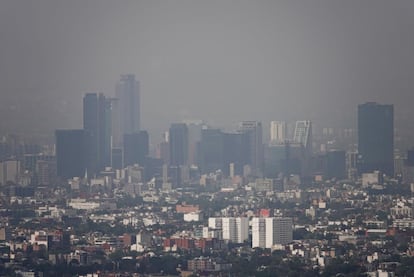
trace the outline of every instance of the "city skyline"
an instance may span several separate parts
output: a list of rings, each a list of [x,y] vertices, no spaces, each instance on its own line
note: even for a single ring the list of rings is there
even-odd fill
[[[0,276],[32,277],[197,276],[414,276],[414,85],[414,16],[414,1],[404,0],[275,0],[211,0],[205,1],[183,0],[70,0],[0,0],[0,267]]]

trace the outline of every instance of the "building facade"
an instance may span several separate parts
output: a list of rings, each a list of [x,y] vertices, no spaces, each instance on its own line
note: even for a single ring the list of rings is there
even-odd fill
[[[189,148],[188,139],[188,129],[186,124],[182,123],[173,123],[169,130],[169,137],[170,161],[170,165],[175,166],[179,166],[188,165],[188,146]]]
[[[271,144],[280,144],[285,142],[287,138],[287,127],[286,122],[282,121],[271,121],[270,124],[270,140]]]
[[[130,74],[121,75],[120,79],[116,86],[116,96],[118,99],[119,126],[120,126],[119,130],[121,138],[123,134],[135,133],[140,131],[140,97],[139,82],[135,80],[135,75]]]
[[[256,217],[252,219],[252,248],[272,248],[275,244],[280,244],[284,245],[292,241],[293,237],[293,233],[292,228],[293,223],[291,218],[275,217]]]
[[[111,117],[111,101],[105,97],[102,93],[88,93],[84,96],[83,103],[83,126],[85,131],[86,141],[86,165],[89,173],[92,175],[98,172],[107,166],[111,166],[111,124],[112,126]]]
[[[57,172],[57,176],[63,179],[70,179],[74,177],[80,177],[84,176],[86,171],[85,152],[85,133],[82,129],[80,130],[56,130],[55,134],[56,144],[56,154]]]
[[[264,158],[263,137],[263,133],[262,126],[261,122],[255,121],[243,121],[240,123],[239,130],[240,132],[248,134],[249,142],[249,160],[253,175],[260,177],[263,175]]]
[[[377,170],[382,172],[390,176],[394,176],[394,118],[393,105],[383,105],[373,102],[369,102],[358,106],[358,173],[360,174]]]

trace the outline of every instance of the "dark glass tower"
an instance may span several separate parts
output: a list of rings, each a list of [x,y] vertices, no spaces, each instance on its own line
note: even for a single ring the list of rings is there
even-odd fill
[[[111,101],[102,94],[93,93],[89,93],[84,96],[83,103],[83,120],[87,146],[86,151],[86,161],[89,174],[93,175],[107,166],[111,166]]]
[[[263,147],[262,134],[263,134],[261,122],[255,121],[244,121],[240,123],[240,132],[249,134],[250,161],[250,165],[255,176],[262,176],[263,172],[264,158],[263,151]]]
[[[149,153],[149,136],[147,131],[139,131],[141,132],[130,134],[124,134],[123,144],[124,146],[124,166],[138,164],[144,167]]]
[[[394,176],[394,157],[393,153],[394,149],[394,130],[393,109],[393,105],[383,105],[372,102],[369,102],[358,106],[358,170],[359,174],[366,172],[371,172],[375,170],[378,170],[390,176]]]
[[[170,126],[169,132],[169,137],[170,159],[170,166],[180,166],[188,164],[188,149],[189,145],[188,138],[189,135],[187,125],[183,123],[175,123]]]
[[[58,177],[65,179],[69,179],[75,177],[81,177],[85,175],[86,166],[85,161],[85,134],[84,130],[56,130],[55,134],[56,144],[56,151],[57,173]]]
[[[249,133],[240,132],[238,133],[224,133],[223,136],[224,141],[223,144],[223,157],[225,166],[224,168],[224,172],[227,176],[229,173],[229,165],[233,162],[235,172],[233,172],[237,175],[243,175],[243,167],[246,165],[251,164],[251,156],[250,137]]]
[[[326,153],[326,171],[325,173],[327,177],[328,178],[346,179],[346,160],[345,155],[346,155],[345,151],[334,150]]]
[[[204,129],[201,131],[200,154],[200,165],[202,173],[208,173],[213,172],[220,169],[220,170],[224,171],[225,167],[224,160],[224,136],[220,129]]]

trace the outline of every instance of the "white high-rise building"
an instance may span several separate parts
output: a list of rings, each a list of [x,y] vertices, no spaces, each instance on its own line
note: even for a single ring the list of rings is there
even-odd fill
[[[265,219],[267,218],[262,218],[256,217],[252,219],[252,248],[266,248],[266,224]]]
[[[252,218],[252,249],[257,247],[262,248],[272,248],[276,244],[286,244],[292,241],[293,234],[292,227],[292,218],[271,217],[267,218]]]
[[[240,218],[236,218],[236,234],[237,234],[235,243],[236,242],[239,243],[243,243],[244,241],[248,239],[249,233],[249,221],[247,217],[238,217]]]
[[[222,229],[222,218],[212,217],[211,216],[208,220],[208,227],[212,229]]]
[[[248,239],[248,235],[249,223],[247,217],[224,217],[220,218],[209,218],[208,222],[209,224],[208,228],[215,229],[222,229],[222,236],[224,240],[228,240],[235,243],[242,243]]]
[[[271,144],[281,144],[285,142],[287,135],[287,127],[286,122],[282,121],[271,121],[270,126],[270,140]]]
[[[225,217],[227,218],[222,218],[222,225],[223,239],[235,242],[237,240],[236,223],[235,218],[229,218]]]

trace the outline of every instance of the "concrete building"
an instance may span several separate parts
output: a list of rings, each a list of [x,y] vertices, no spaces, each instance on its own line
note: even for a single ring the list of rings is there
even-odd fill
[[[256,217],[252,219],[252,248],[271,248],[277,244],[286,244],[292,241],[293,234],[292,227],[292,219],[290,218],[275,217],[261,218]]]
[[[222,233],[223,239],[236,243],[242,243],[248,239],[248,235],[249,223],[247,217],[223,217],[221,218],[209,218],[209,228],[214,229],[221,229]]]
[[[15,184],[18,184],[21,171],[21,168],[20,161],[16,160],[8,160],[0,163],[0,181],[4,186],[7,182],[11,182]]]

